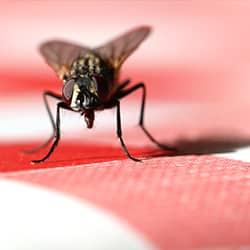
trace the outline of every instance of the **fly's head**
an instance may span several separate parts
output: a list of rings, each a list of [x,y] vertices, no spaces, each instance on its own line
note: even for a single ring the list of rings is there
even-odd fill
[[[86,110],[95,109],[99,106],[100,102],[97,94],[94,87],[95,83],[94,80],[87,77],[83,77],[85,78],[75,79],[71,79],[65,83],[64,87],[63,88],[63,95],[64,99],[69,105],[72,110],[82,112]],[[90,85],[88,89],[85,85],[87,85],[86,84]]]
[[[72,110],[79,112],[83,115],[85,116],[85,120],[88,128],[92,128],[94,119],[94,111],[100,104],[100,102],[98,96],[94,90],[96,88],[92,87],[96,84],[95,83],[92,78],[84,77],[83,78],[77,79],[71,79],[65,83],[64,87],[63,88],[63,95],[64,99],[68,104]],[[86,87],[86,86],[86,85],[90,87]]]

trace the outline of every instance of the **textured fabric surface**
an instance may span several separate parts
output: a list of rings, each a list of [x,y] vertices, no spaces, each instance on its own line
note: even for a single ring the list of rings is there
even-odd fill
[[[72,166],[52,169],[44,169],[14,173],[4,174],[5,177],[40,185],[61,191],[61,192],[85,199],[113,213],[130,224],[137,230],[141,232],[157,246],[161,249],[187,248],[210,249],[235,249],[241,246],[249,246],[250,219],[249,215],[250,205],[250,169],[247,163],[208,156],[182,156],[178,157],[163,157],[147,160],[142,164],[128,160]]]

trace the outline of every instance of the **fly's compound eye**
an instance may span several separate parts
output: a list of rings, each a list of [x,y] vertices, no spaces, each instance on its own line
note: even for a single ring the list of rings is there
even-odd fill
[[[71,81],[66,82],[64,86],[62,91],[63,95],[63,97],[67,100],[65,101],[70,101],[72,97],[74,88],[75,81],[73,80],[69,80]]]

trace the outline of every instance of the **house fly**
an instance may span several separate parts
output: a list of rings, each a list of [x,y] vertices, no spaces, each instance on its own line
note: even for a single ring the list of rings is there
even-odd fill
[[[150,140],[162,149],[169,150],[174,150],[172,147],[159,143],[144,126],[144,113],[146,94],[146,88],[143,82],[138,83],[132,87],[128,87],[130,81],[119,82],[119,75],[120,69],[126,59],[135,51],[145,38],[149,35],[151,28],[147,26],[142,26],[133,29],[97,48],[90,48],[69,42],[58,40],[50,40],[40,45],[40,52],[48,64],[56,73],[63,83],[62,88],[62,94],[57,94],[50,91],[44,91],[43,98],[53,129],[53,134],[45,143],[29,152],[35,152],[47,146],[52,143],[48,152],[44,157],[31,161],[35,163],[42,162],[49,158],[54,151],[58,144],[60,139],[60,114],[62,109],[78,112],[84,117],[88,129],[93,127],[95,116],[95,111],[98,111],[115,107],[116,113],[117,135],[124,151],[129,158],[135,161],[141,161],[132,156],[129,152],[122,136],[122,131],[120,109],[120,99],[125,97],[137,90],[142,89],[142,98],[139,122],[139,125]],[[54,119],[47,100],[48,96],[58,100],[55,121]]]

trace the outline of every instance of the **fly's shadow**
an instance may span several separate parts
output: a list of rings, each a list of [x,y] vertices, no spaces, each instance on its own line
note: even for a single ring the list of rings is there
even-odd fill
[[[192,154],[199,155],[209,154],[226,153],[234,152],[239,149],[242,148],[250,146],[250,138],[248,138],[237,136],[232,137],[232,136],[208,135],[210,136],[201,136],[197,138],[193,139],[187,139],[183,138],[176,141],[175,144],[179,151],[175,154],[178,155],[188,155]]]

